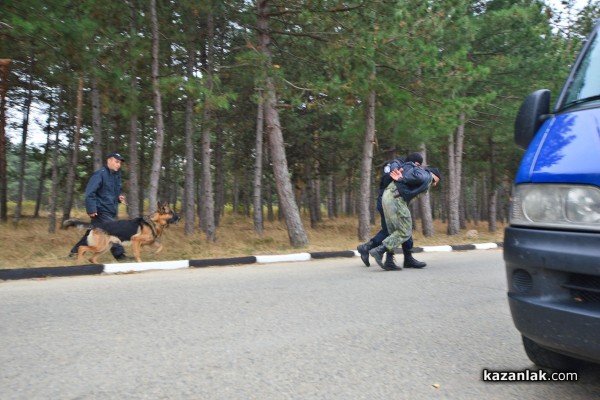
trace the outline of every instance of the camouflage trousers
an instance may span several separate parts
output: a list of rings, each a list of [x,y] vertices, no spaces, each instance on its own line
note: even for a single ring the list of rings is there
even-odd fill
[[[398,193],[394,182],[391,182],[385,190],[382,197],[382,202],[385,218],[390,235],[383,241],[383,245],[390,251],[402,246],[402,244],[412,236],[412,218],[407,204],[402,197],[395,197]]]

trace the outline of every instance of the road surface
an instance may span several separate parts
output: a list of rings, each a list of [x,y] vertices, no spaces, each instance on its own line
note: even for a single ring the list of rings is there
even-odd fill
[[[422,270],[384,271],[375,265],[366,269],[358,257],[273,264],[107,275],[0,282],[0,399],[314,399],[524,399],[589,399],[600,397],[599,368],[591,367],[579,373],[577,382],[493,383],[482,381],[482,371],[521,371],[534,368],[523,351],[519,335],[512,323],[506,299],[506,285],[501,250],[479,250],[463,252],[417,254],[429,266]]]

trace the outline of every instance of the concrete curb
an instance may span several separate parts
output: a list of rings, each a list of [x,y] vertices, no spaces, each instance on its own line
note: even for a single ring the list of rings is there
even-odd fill
[[[60,277],[84,275],[91,275],[138,272],[152,270],[170,270],[188,268],[198,268],[216,266],[222,266],[241,265],[245,264],[305,261],[328,258],[351,257],[359,256],[358,250],[344,251],[318,252],[281,255],[269,255],[213,259],[131,263],[94,264],[58,267],[25,268],[19,269],[0,269],[0,280],[35,279],[53,277]],[[481,244],[414,247],[412,251],[416,253],[425,252],[441,252],[496,249],[503,246],[503,243],[479,243]],[[402,253],[400,248],[397,253]]]

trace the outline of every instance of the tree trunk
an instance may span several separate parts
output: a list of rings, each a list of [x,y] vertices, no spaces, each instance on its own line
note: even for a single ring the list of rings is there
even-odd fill
[[[307,177],[311,195],[309,201],[311,213],[311,227],[316,228],[318,223],[322,222],[321,201],[321,184],[320,161],[318,157],[311,157],[307,159],[307,163],[310,167],[310,175]],[[318,131],[313,132],[312,144],[310,150],[311,154],[317,154],[317,150],[321,142]],[[314,215],[314,226],[312,220]]]
[[[25,100],[23,113],[22,136],[20,156],[18,192],[15,210],[13,219],[13,223],[17,224],[21,218],[24,189],[26,154],[26,146],[28,133],[31,105],[33,98],[33,76],[34,62],[32,56],[30,66],[30,71],[27,91],[27,96]]]
[[[412,231],[414,232],[418,230],[418,222],[420,211],[419,204],[416,202],[414,202],[409,205],[409,210],[411,215],[412,223]]]
[[[101,100],[96,77],[92,77],[91,84],[92,121],[93,137],[93,170],[95,171],[99,169],[103,166],[103,158],[102,144],[105,142],[102,140],[101,119]]]
[[[361,166],[360,191],[358,205],[359,222],[358,231],[358,240],[363,242],[369,239],[370,235],[370,200],[372,196],[372,187],[371,182],[373,151],[373,145],[375,138],[375,108],[376,96],[375,91],[371,90],[368,97],[366,105],[366,112],[365,116],[366,120],[365,134],[363,142]]]
[[[139,119],[137,103],[138,91],[136,68],[133,58],[130,62],[130,95],[129,109],[131,113],[129,120],[129,150],[127,164],[128,177],[127,200],[127,210],[129,218],[135,218],[143,215],[143,199],[140,193],[140,183],[139,154],[138,150],[139,146],[138,140],[139,134]],[[128,1],[130,13],[129,23],[130,37],[137,37],[136,28],[134,24],[137,9],[132,1]],[[133,54],[133,42],[129,41],[130,54]]]
[[[203,209],[202,216],[204,221],[203,225],[206,236],[208,242],[216,242],[216,233],[214,211],[214,201],[213,182],[211,170],[211,144],[210,140],[211,134],[212,102],[213,91],[214,45],[214,22],[212,13],[208,14],[207,21],[206,68],[206,85],[207,93],[203,109],[202,149],[201,159],[202,167],[203,201],[202,205]]]
[[[273,189],[272,180],[268,179],[266,186],[267,198],[267,218],[269,222],[273,222],[275,220],[274,203],[274,194]]]
[[[333,174],[328,174],[326,180],[327,178],[327,213],[329,219],[337,218],[337,203],[336,192],[335,179]]]
[[[331,166],[334,166],[336,162],[336,157],[332,151],[328,160],[328,164],[327,187],[327,194],[328,192],[327,204],[328,218],[338,218],[338,206],[337,186],[337,181],[333,172],[332,172],[334,168]]]
[[[492,188],[491,193],[489,199],[489,213],[488,232],[496,232],[497,228],[497,204],[498,192],[496,167],[496,147],[492,137],[490,136],[489,142],[490,152],[490,187]]]
[[[472,189],[473,194],[472,194],[470,207],[472,211],[473,215],[473,222],[475,226],[478,226],[479,221],[481,217],[481,213],[480,209],[481,207],[477,200],[479,195],[479,177],[473,180],[473,184]]]
[[[196,198],[197,196],[197,200],[196,205],[197,203],[196,211],[199,221],[199,226],[202,231],[204,231],[203,224],[204,222],[202,216],[202,205],[203,201],[202,184],[202,177],[199,169],[199,173],[195,175],[200,177],[197,178],[196,188],[197,192]],[[201,143],[200,146],[201,148]]]
[[[488,231],[492,233],[497,232],[497,201],[499,189],[497,188],[492,191],[489,200],[489,216]]]
[[[302,223],[297,205],[294,199],[294,194],[289,176],[287,161],[285,153],[285,147],[278,112],[276,108],[277,99],[274,81],[272,76],[268,75],[265,80],[265,120],[271,148],[271,157],[273,164],[273,169],[279,200],[280,209],[286,222],[290,244],[294,247],[305,247],[309,242]],[[269,10],[269,0],[257,0],[259,42],[261,51],[266,59],[266,69],[271,70],[272,58],[270,47]]]
[[[152,83],[156,130],[156,137],[152,162],[148,197],[149,199],[149,212],[151,213],[155,211],[157,207],[159,182],[162,168],[162,156],[164,141],[164,125],[161,95],[159,81],[159,33],[158,20],[156,6],[156,0],[150,0],[151,27],[152,35]]]
[[[185,182],[184,191],[185,207],[184,205],[185,224],[184,231],[186,235],[193,235],[195,230],[195,211],[194,207],[195,201],[195,185],[194,162],[194,153],[193,136],[194,128],[193,124],[194,118],[194,99],[192,93],[187,94],[185,113]],[[187,75],[189,80],[193,80],[194,57],[193,52],[189,52],[187,62]]]
[[[305,187],[306,198],[306,202],[308,205],[310,221],[310,225],[312,229],[316,229],[318,225],[318,219],[316,207],[316,197],[315,188],[313,180],[313,176],[314,172],[312,168],[312,163],[308,156],[304,165],[304,172],[306,184]]]
[[[434,236],[435,230],[434,232],[431,204],[431,195],[429,191],[424,194],[418,198],[418,203],[419,205],[422,223],[422,234],[426,237],[430,237]],[[420,152],[423,157],[423,163],[427,166],[427,151],[426,146],[423,142],[420,147]]]
[[[487,179],[487,175],[484,175],[481,182],[482,186],[481,190],[480,199],[482,209],[481,214],[482,212],[482,216],[485,216],[485,220],[489,222],[489,206],[488,202],[490,194],[489,193],[489,184]]]
[[[71,158],[68,168],[64,202],[61,223],[68,219],[73,205],[73,200],[75,179],[76,167],[78,163],[78,159],[80,143],[80,137],[82,121],[83,97],[83,85],[84,81],[83,76],[80,76],[78,81],[76,115],[76,126],[74,134]]]
[[[163,183],[159,187],[159,194],[158,198],[160,202],[165,201],[172,205],[175,209],[176,203],[175,201],[177,193],[177,187],[172,176],[172,159],[173,161],[172,152],[172,141],[165,141],[163,152]],[[173,105],[169,102],[168,110],[165,114],[165,127],[172,126],[173,122],[171,106]],[[167,132],[170,129],[165,128]]]
[[[239,211],[239,174],[238,172],[234,171],[233,178],[233,185],[232,192],[233,199],[232,208],[233,214],[237,216],[237,215]]]
[[[274,200],[273,181],[270,176],[264,181],[264,193],[266,193],[267,220],[272,223],[275,219],[274,204]],[[268,136],[263,136],[264,141],[263,146],[263,165],[267,165],[271,163],[269,151],[270,145],[269,146]]]
[[[52,105],[51,101],[49,105],[46,134],[46,142],[44,146],[44,152],[42,158],[42,163],[40,169],[39,181],[38,185],[35,208],[33,217],[38,218],[44,193],[44,188],[46,180],[46,171],[48,160],[48,155],[50,151],[52,140],[51,142],[51,137]]]
[[[57,209],[58,187],[58,176],[59,144],[60,121],[57,117],[57,123],[54,142],[52,146],[52,175],[49,202],[49,218],[48,233],[54,233],[56,229],[56,215]],[[62,102],[59,95],[57,110],[57,116],[62,114]]]
[[[146,152],[141,151],[136,159],[137,165],[137,169],[139,186],[138,187],[139,191],[139,195],[137,199],[138,203],[138,207],[140,211],[140,215],[145,214],[144,209],[145,206],[144,201],[143,188],[143,184],[146,180],[147,172],[147,168],[142,168],[139,166],[147,165]],[[139,148],[142,149],[148,147],[147,141],[142,133],[147,131],[145,121],[143,118],[142,120],[136,119],[137,123],[142,125],[141,126],[138,132],[136,129],[139,139]],[[130,184],[131,182],[131,176],[130,178]]]
[[[251,214],[250,211],[252,202],[249,187],[249,182],[251,181],[247,181],[245,187],[243,194],[244,194],[243,198],[244,210],[244,215],[249,218]]]
[[[314,210],[316,217],[317,222],[322,222],[322,213],[321,206],[322,202],[321,191],[320,166],[318,161],[316,161],[313,171],[314,176],[311,181],[311,184],[314,195],[314,200],[313,204]]]
[[[276,103],[276,99],[275,88],[271,77],[266,80],[267,93],[266,108],[266,117],[267,131],[269,132],[271,147],[271,154],[273,162],[273,169],[277,191],[279,199],[280,210],[286,222],[289,239],[292,246],[297,248],[306,246],[309,243],[300,216],[298,206],[294,199],[294,194],[291,182],[289,178],[287,160],[285,154],[285,147],[281,130],[278,113],[275,107]]]
[[[127,203],[127,211],[130,218],[134,218],[143,215],[143,210],[140,204],[143,204],[143,199],[140,199],[140,184],[138,154],[138,125],[139,125],[137,112],[129,117],[130,130],[129,153],[127,163],[128,178]]]
[[[264,228],[264,217],[262,203],[262,170],[263,158],[262,154],[263,150],[264,114],[263,97],[263,89],[257,89],[258,95],[258,100],[256,130],[255,150],[256,152],[254,176],[254,191],[253,196],[254,222],[255,232],[260,235],[262,235]]]
[[[466,229],[467,213],[467,209],[464,190],[467,186],[465,176],[461,174],[461,188],[459,202],[459,225],[460,229]]]
[[[8,85],[9,71],[11,60],[7,59],[0,59],[0,222],[7,222],[8,218],[7,207],[7,188],[8,184],[7,177],[6,138],[6,97],[8,90]]]
[[[224,151],[223,146],[216,146],[215,151],[215,185],[216,189],[215,198],[215,226],[218,227],[220,223],[220,217],[224,215],[225,197],[225,184]],[[219,127],[215,134],[217,143],[225,143],[222,129]]]
[[[450,135],[448,149],[448,202],[448,227],[447,231],[448,235],[457,235],[460,231],[460,208],[461,186],[462,164],[462,156],[464,137],[464,132],[465,114],[459,114],[459,124],[454,134]]]

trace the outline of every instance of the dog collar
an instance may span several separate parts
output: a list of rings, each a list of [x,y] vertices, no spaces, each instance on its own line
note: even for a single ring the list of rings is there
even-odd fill
[[[154,222],[151,220],[150,220],[149,216],[144,216],[142,219],[143,222],[150,227],[151,231],[152,231],[153,239],[157,240],[158,235],[156,231]]]

